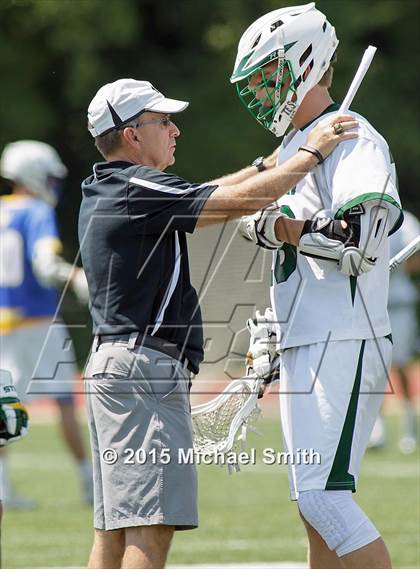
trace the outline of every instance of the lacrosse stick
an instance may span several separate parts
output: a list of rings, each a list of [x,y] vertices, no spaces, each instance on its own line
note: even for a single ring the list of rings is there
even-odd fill
[[[260,435],[254,426],[261,414],[261,410],[258,405],[258,399],[262,397],[266,386],[279,378],[279,371],[280,361],[278,357],[273,361],[272,369],[268,377],[259,377],[254,373],[230,382],[220,394],[210,401],[201,405],[194,405],[191,410],[194,444],[194,452],[204,454],[225,455],[238,448],[245,451],[246,437],[249,430]],[[239,464],[232,466],[228,464],[229,473],[234,469],[239,470]]]
[[[199,453],[212,454],[226,454],[239,445],[244,449],[246,438],[247,430],[255,430],[253,426],[260,415],[261,411],[257,404],[258,395],[264,380],[251,375],[230,382],[220,394],[209,402],[199,405],[193,406],[191,410],[194,441],[194,450]]]
[[[351,84],[347,93],[342,103],[338,112],[340,114],[347,112],[364,77],[369,68],[377,49],[377,48],[373,46],[369,46],[365,51],[356,73]]]
[[[260,415],[261,411],[256,401],[263,396],[266,386],[279,378],[279,369],[280,363],[279,356],[275,350],[276,336],[274,325],[274,314],[268,307],[262,315],[257,309],[255,317],[248,319],[247,326],[250,336],[250,343],[246,358],[246,376],[232,382],[225,387],[224,391],[211,401],[205,404],[192,407],[192,417],[195,453],[226,455],[239,446],[245,451],[246,436],[248,430],[256,432],[254,426]],[[237,462],[234,467],[239,470]]]
[[[394,270],[420,249],[420,235],[419,235],[413,240],[397,254],[391,259],[389,264],[389,268],[391,272]]]

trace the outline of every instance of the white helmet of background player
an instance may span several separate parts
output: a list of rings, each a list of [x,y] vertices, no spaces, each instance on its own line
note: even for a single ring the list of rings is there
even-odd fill
[[[57,152],[48,144],[36,141],[28,140],[24,140],[8,144],[3,151],[0,161],[0,174],[5,178],[23,186],[34,195],[40,198],[55,208],[57,203],[61,189],[62,181],[66,176],[68,171],[66,167],[62,162]]]
[[[308,91],[318,83],[329,66],[338,45],[334,27],[328,22],[325,15],[315,8],[315,2],[304,5],[275,10],[261,17],[246,30],[240,40],[231,83],[237,83],[237,91],[243,103],[260,124],[271,131],[277,136],[282,136],[286,131],[293,117]],[[274,60],[279,61],[276,70],[268,77],[264,72],[264,66]],[[257,87],[249,88],[249,81],[256,72],[261,73],[261,82]],[[256,91],[264,88],[267,95],[258,101]]]

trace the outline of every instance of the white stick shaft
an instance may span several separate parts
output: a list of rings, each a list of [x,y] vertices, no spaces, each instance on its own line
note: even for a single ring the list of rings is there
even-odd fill
[[[420,235],[419,235],[396,255],[391,259],[389,265],[390,271],[392,271],[414,254],[420,249]]]
[[[363,79],[371,63],[377,49],[375,46],[370,46],[366,49],[359,66],[347,93],[340,107],[339,112],[341,114],[346,113],[348,110]]]

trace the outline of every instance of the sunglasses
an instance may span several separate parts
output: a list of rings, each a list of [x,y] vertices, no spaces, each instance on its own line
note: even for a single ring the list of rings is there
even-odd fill
[[[143,122],[137,124],[135,128],[139,128],[147,125],[154,124],[160,124],[164,126],[165,127],[169,127],[172,123],[170,116],[167,116],[159,118]]]

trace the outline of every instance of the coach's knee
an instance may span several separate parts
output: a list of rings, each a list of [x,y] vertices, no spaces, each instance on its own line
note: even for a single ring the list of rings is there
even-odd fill
[[[98,554],[108,555],[113,559],[121,559],[123,555],[125,546],[125,533],[123,529],[111,530],[103,530],[95,529],[95,535],[94,546]]]
[[[126,528],[126,547],[132,546],[137,547],[150,556],[166,556],[169,550],[174,531],[174,527],[165,525],[155,525],[151,526],[146,526]]]
[[[301,514],[308,524],[314,528],[325,541],[330,550],[335,551],[340,557],[361,548],[377,539],[381,535],[366,515],[354,501],[350,491],[338,491],[310,490],[299,493],[298,504]]]

